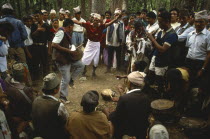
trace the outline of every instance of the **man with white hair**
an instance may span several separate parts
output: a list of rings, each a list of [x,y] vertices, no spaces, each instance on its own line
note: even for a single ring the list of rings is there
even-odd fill
[[[136,139],[141,139],[145,138],[147,129],[149,125],[148,120],[149,115],[151,110],[150,105],[150,101],[148,96],[148,92],[146,88],[145,86],[144,88],[144,80],[145,74],[137,71],[133,72],[128,75],[128,79],[130,83],[133,87],[131,88],[132,90],[128,92],[124,95],[120,96],[119,100],[117,104],[116,110],[109,115],[109,118],[112,123],[114,127],[114,137],[117,139],[122,139],[122,136],[126,135],[134,137],[138,138]]]
[[[120,15],[116,16],[115,19],[114,19],[108,23],[102,24],[100,23],[101,18],[99,14],[94,14],[94,18],[93,23],[87,22],[88,23],[82,22],[78,22],[77,20],[73,20],[74,22],[75,23],[80,25],[84,27],[87,31],[87,35],[88,41],[85,48],[84,53],[82,60],[82,62],[86,65],[90,65],[93,60],[93,69],[92,76],[94,77],[96,76],[95,72],[99,62],[100,48],[100,42],[102,34],[104,29],[109,26],[117,20],[119,19]],[[84,75],[86,71],[87,70],[85,70]]]
[[[117,65],[117,69],[119,70],[121,65],[121,44],[125,39],[124,27],[124,23],[120,22],[121,21],[116,20],[116,22],[112,24],[112,25],[107,28],[106,37],[106,44],[108,47],[108,64],[106,73],[107,72],[111,72],[112,63],[113,63],[114,52],[116,52]],[[114,13],[114,15],[115,17],[122,13],[120,9],[116,9]]]
[[[84,31],[85,31],[84,27],[81,26],[77,24],[74,24],[72,36],[72,44],[75,44],[73,45],[78,46],[84,42]],[[77,20],[78,22],[82,22],[86,23],[86,22],[81,16],[81,10],[79,6],[74,8],[73,9],[75,16],[72,20]]]
[[[208,16],[206,9],[202,11],[198,12],[195,15],[195,21],[194,26],[195,24],[195,30],[190,33],[187,38],[186,47],[188,47],[188,54],[187,54],[185,63],[187,68],[188,67],[191,71],[192,75],[193,75],[192,80],[195,80],[197,75],[198,76],[200,77],[206,70],[208,63],[209,65],[210,59],[210,30],[209,32],[206,28]],[[196,84],[195,82],[195,84],[193,83],[195,86]]]

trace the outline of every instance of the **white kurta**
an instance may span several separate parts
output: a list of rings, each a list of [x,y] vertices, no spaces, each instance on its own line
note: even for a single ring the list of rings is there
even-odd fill
[[[88,41],[84,50],[84,55],[83,53],[82,61],[84,65],[90,65],[93,60],[93,62],[94,66],[97,67],[99,62],[100,50],[100,42],[95,42],[88,40]]]

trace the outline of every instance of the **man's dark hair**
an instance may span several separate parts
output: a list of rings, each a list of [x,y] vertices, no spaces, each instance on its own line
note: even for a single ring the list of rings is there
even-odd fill
[[[163,13],[161,12],[166,12],[167,10],[166,9],[162,7],[163,8],[159,8],[158,11],[158,12]]]
[[[148,10],[147,9],[143,9],[142,8],[141,13],[144,12],[147,14]]]
[[[148,64],[144,61],[135,61],[134,63],[137,71],[143,72],[147,65]]]
[[[33,20],[33,18],[32,17],[28,15],[29,16],[24,16],[22,19],[23,22],[25,22],[29,20]]]
[[[181,72],[177,69],[173,68],[175,69],[171,69],[166,73],[166,77],[167,83],[170,83],[171,90],[172,92],[176,92],[182,89],[184,88],[182,88],[184,84],[183,81],[184,83],[184,81],[182,77],[182,76]]]
[[[105,15],[108,14],[111,16],[112,16],[112,15],[111,11],[107,11],[106,10]]]
[[[99,96],[98,92],[93,90],[92,90],[90,91],[89,91],[83,95],[81,102],[81,106],[83,107],[83,111],[87,113],[93,112],[98,104]]]
[[[157,16],[160,17],[167,22],[171,22],[171,14],[169,12],[165,11],[166,12],[162,12],[162,13]]]
[[[136,11],[136,15],[140,15],[141,13],[139,10],[137,13]]]
[[[187,10],[180,10],[179,15],[180,16],[184,17],[185,16],[190,17],[189,11]]]
[[[11,34],[14,30],[14,26],[10,23],[6,21],[2,21],[4,22],[0,22],[0,28],[2,28],[2,29],[7,31]]]
[[[81,11],[78,12],[74,14],[81,14]]]
[[[156,19],[156,14],[153,12],[149,12],[149,14],[148,12],[146,16],[153,19]]]
[[[14,10],[7,8],[5,8],[1,10],[2,14],[5,15],[13,15],[14,14]]]
[[[195,17],[195,13],[194,12],[190,12],[189,14],[193,19]]]
[[[140,20],[135,20],[134,24],[134,28],[137,29],[138,29],[138,28],[143,26],[143,22]]]
[[[51,95],[54,94],[54,90],[58,89],[60,86],[60,84],[58,85],[54,88],[49,90],[43,89],[42,88],[43,93],[47,95]]]
[[[35,9],[34,14],[38,14],[43,15],[43,14],[40,10],[36,10]]]
[[[170,10],[170,14],[172,11],[176,11],[177,12],[177,16],[179,16],[179,9],[177,8],[173,8]]]
[[[68,19],[65,19],[63,23],[63,27],[72,26],[74,25],[74,23],[71,19],[67,18]]]
[[[132,17],[136,18],[136,14],[132,13],[131,15],[130,13],[130,17]]]

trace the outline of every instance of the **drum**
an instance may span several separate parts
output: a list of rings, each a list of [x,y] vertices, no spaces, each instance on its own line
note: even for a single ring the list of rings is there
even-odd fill
[[[207,132],[207,122],[203,120],[198,118],[188,117],[182,117],[179,122],[179,125],[183,128],[186,135],[191,138],[196,139],[201,138],[203,139],[207,137],[203,137],[208,134],[206,134]]]
[[[116,93],[110,89],[105,89],[101,91],[101,95],[104,100],[111,100],[112,98],[113,96],[114,98]]]
[[[165,99],[158,99],[151,102],[152,113],[156,121],[157,120],[158,120],[164,123],[171,123],[175,122],[175,114],[174,101],[169,100]]]

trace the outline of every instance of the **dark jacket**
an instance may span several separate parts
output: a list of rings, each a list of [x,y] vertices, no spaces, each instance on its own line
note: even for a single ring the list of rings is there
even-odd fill
[[[136,136],[137,138],[138,139],[144,139],[146,136],[146,131],[148,127],[148,119],[150,111],[150,101],[147,95],[141,91],[134,91],[134,92],[121,96],[118,102],[116,109],[113,113],[110,114],[110,117],[109,117],[114,126],[115,130],[114,136],[118,139],[121,139],[123,135]]]
[[[58,109],[61,103],[47,96],[38,96],[34,101],[32,107],[32,121],[35,129],[35,133],[37,137],[38,136],[45,138],[43,139],[67,139],[67,135],[64,128],[66,123],[66,119],[64,119],[60,116],[58,114]]]
[[[32,107],[33,97],[33,89],[24,85],[20,83],[13,83],[11,82],[11,78],[7,77],[5,81],[6,87],[5,92],[10,102],[10,106],[11,114],[12,117],[17,117],[22,119],[26,121],[31,120],[31,116],[30,115]],[[26,98],[26,97],[19,91],[22,90],[28,98],[31,101],[29,102]]]
[[[27,33],[24,25],[21,20],[16,19],[14,16],[9,15],[5,15],[1,20],[0,18],[0,22],[6,21],[11,23],[14,27],[15,30],[12,33],[8,39],[9,41],[10,47],[23,47],[24,45],[24,40],[27,39],[28,34]]]

